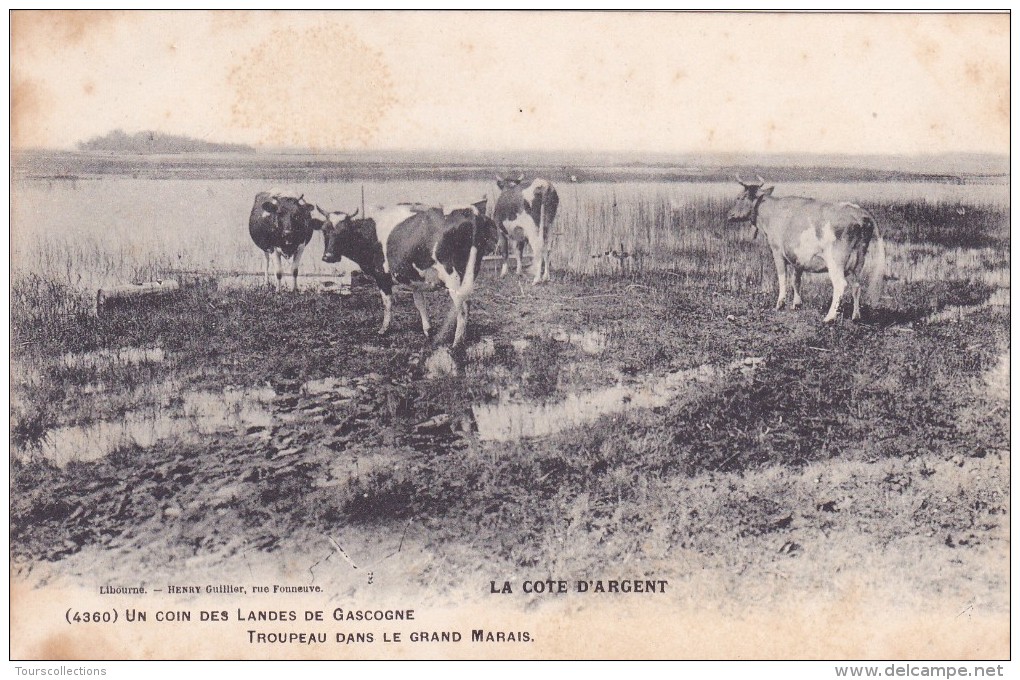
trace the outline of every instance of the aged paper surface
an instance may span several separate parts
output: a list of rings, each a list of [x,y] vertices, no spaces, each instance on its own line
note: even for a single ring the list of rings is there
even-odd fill
[[[268,12],[16,12],[11,15],[11,237],[12,303],[11,659],[1003,659],[1009,656],[1009,15],[911,14]],[[315,207],[383,219],[374,205],[421,201],[447,215],[484,197],[492,215],[501,180],[519,173],[556,186],[559,215],[549,236],[551,281],[532,287],[530,271],[499,277],[500,257],[486,259],[473,294],[465,348],[425,342],[409,294],[397,292],[388,336],[375,335],[383,310],[370,277],[342,278],[323,258],[324,236],[312,235],[292,294],[289,262],[279,280],[246,231],[253,195],[286,185]],[[876,215],[888,255],[884,293],[855,325],[847,302],[836,324],[822,325],[832,288],[825,274],[808,274],[803,309],[774,310],[777,283],[764,236],[725,219],[740,190],[732,175],[748,185],[776,184],[775,195],[805,195]],[[452,329],[449,295],[428,297],[437,337]]]

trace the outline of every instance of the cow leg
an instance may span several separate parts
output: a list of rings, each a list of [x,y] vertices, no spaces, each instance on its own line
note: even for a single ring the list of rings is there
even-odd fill
[[[544,268],[544,272],[542,275],[542,280],[546,282],[550,281],[549,254],[549,250],[548,245],[544,251],[543,250],[542,264]]]
[[[291,260],[292,264],[293,289],[296,293],[298,289],[298,274],[299,266],[304,247],[303,245],[298,247]]]
[[[467,301],[461,298],[459,290],[449,290],[452,298],[457,319],[454,337],[452,345],[456,348],[462,341],[466,331],[467,321]]]
[[[787,295],[786,268],[786,263],[781,253],[777,250],[773,250],[773,254],[774,262],[777,274],[779,290],[778,297],[775,307],[777,311],[783,308],[785,304]]]
[[[514,243],[516,262],[516,271],[517,275],[523,274],[522,263],[524,255],[525,242],[520,240]]]
[[[469,304],[468,300],[473,288],[477,263],[478,251],[476,246],[472,245],[470,249],[464,277],[453,294],[455,306],[457,310],[457,325],[453,345],[456,346],[460,344],[465,334],[469,315]]]
[[[793,293],[792,308],[796,309],[800,307],[802,303],[801,292],[801,284],[803,271],[798,268],[791,266],[792,272],[792,283]]]
[[[457,271],[448,271],[442,263],[436,263],[434,267],[440,280],[445,284],[453,302],[453,308],[456,314],[456,328],[453,342],[453,346],[457,346],[463,339],[467,325],[465,291],[461,288],[469,288],[468,284],[462,287],[462,281]],[[474,255],[472,254],[469,258],[465,279],[471,276],[470,271],[474,264]]]
[[[382,298],[384,312],[382,325],[378,331],[378,335],[385,335],[387,332],[391,322],[392,302],[392,292],[388,293],[384,290],[380,289],[380,293]]]
[[[271,255],[270,251],[263,251],[265,259],[265,284],[268,288],[270,285],[270,259]]]
[[[830,277],[832,281],[833,289],[833,296],[829,311],[822,322],[831,322],[835,320],[838,312],[839,305],[845,292],[847,282],[842,272],[836,267],[829,264]]]
[[[534,240],[530,242],[533,254],[534,262],[531,264],[534,271],[534,276],[532,282],[535,286],[542,281],[542,267],[544,256],[544,242],[541,236],[537,236]]]
[[[859,279],[855,274],[851,275],[850,287],[853,300],[853,305],[852,320],[856,321],[860,319],[860,306],[861,284]]]
[[[501,228],[498,239],[497,252],[502,258],[502,265],[500,273],[500,278],[505,277],[508,272],[509,250],[509,238]]]
[[[282,284],[282,262],[280,250],[274,250],[273,255],[275,264],[276,278],[276,287],[277,291],[281,290]]]
[[[419,291],[413,291],[412,294],[414,304],[420,315],[422,323],[423,332],[427,340],[430,336],[430,332],[431,328],[429,316],[427,311],[424,293]]]

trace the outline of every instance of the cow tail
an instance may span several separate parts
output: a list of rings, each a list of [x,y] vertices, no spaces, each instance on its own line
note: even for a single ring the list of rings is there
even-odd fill
[[[547,195],[544,188],[539,195],[540,208],[539,223],[539,232],[541,235],[543,242],[548,240],[545,212]]]
[[[866,283],[865,294],[872,304],[878,301],[882,293],[887,265],[885,243],[873,219],[868,218],[873,226],[873,247],[869,251],[865,265],[866,269]]]

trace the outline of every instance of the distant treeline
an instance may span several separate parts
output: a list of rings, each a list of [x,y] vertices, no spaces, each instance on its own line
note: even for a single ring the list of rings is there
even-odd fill
[[[152,131],[143,131],[130,135],[118,129],[106,134],[78,143],[78,149],[82,151],[101,151],[141,154],[212,152],[254,153],[255,149],[249,145],[214,143],[180,135],[173,135]]]

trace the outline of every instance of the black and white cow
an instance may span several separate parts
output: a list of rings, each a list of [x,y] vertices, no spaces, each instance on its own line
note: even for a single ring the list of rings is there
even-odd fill
[[[294,287],[296,292],[299,265],[303,251],[310,241],[315,230],[320,229],[323,222],[312,217],[313,206],[303,200],[303,196],[291,190],[273,189],[267,192],[260,192],[256,195],[249,221],[249,233],[255,244],[263,251],[265,258],[265,282],[269,285],[269,264],[271,255],[276,263],[277,290],[282,287],[282,257],[290,258]]]
[[[457,321],[453,344],[458,345],[463,339],[467,324],[468,300],[484,256],[494,251],[498,238],[495,223],[485,214],[486,200],[466,207],[449,210],[415,204],[401,204],[377,211],[373,218],[359,219],[341,212],[331,212],[323,229],[325,244],[323,261],[332,263],[346,257],[357,263],[363,272],[374,279],[382,295],[384,316],[379,335],[386,334],[391,321],[392,294],[395,284],[410,288],[426,337],[430,335],[431,326],[423,292],[444,284],[451,296]]]
[[[493,216],[500,231],[500,252],[503,258],[501,276],[505,276],[508,270],[509,244],[513,243],[517,261],[517,273],[522,274],[522,260],[525,241],[530,244],[533,256],[533,284],[549,280],[549,257],[551,226],[556,216],[559,200],[555,187],[547,180],[538,178],[525,182],[523,173],[515,179],[507,179],[497,176],[497,185],[501,192],[495,204]]]

